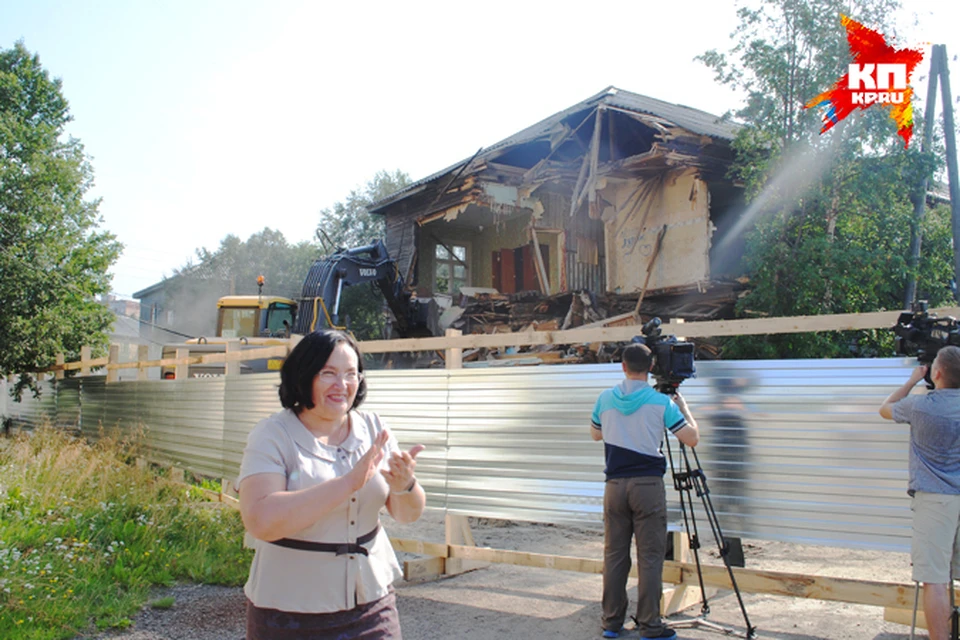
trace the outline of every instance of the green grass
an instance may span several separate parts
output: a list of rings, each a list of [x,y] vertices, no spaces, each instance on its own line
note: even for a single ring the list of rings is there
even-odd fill
[[[103,438],[94,446],[53,429],[40,429],[32,434],[0,439],[0,638],[23,640],[64,640],[105,628],[124,628],[147,601],[151,587],[182,581],[239,586],[244,582],[253,552],[242,548],[243,528],[236,510],[202,505],[202,494],[129,464],[137,452],[132,445]]]
[[[175,603],[175,598],[171,596],[166,597],[162,598],[150,602],[150,607],[157,609],[169,609],[173,607]]]

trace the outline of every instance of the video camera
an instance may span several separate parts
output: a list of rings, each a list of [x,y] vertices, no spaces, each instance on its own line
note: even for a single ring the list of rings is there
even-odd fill
[[[902,312],[893,328],[895,334],[896,353],[910,357],[917,357],[919,363],[928,365],[933,362],[938,351],[945,346],[960,346],[960,321],[950,316],[939,318],[934,314],[928,313],[926,300],[913,303],[911,312]],[[928,387],[933,388],[929,370],[925,377]]]
[[[631,342],[645,345],[651,350],[655,359],[651,373],[657,380],[656,390],[671,395],[675,395],[680,384],[685,380],[694,376],[696,371],[694,363],[694,344],[677,338],[672,335],[662,335],[660,317],[654,317],[642,326],[641,331],[643,335],[634,337]]]

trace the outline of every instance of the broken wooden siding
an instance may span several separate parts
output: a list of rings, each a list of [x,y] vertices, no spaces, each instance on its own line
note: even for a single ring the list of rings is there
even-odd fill
[[[549,191],[542,193],[538,190],[537,194],[544,206],[544,212],[538,223],[538,227],[563,229],[562,244],[563,254],[557,256],[558,271],[562,262],[562,274],[558,274],[564,285],[559,291],[572,291],[582,289],[588,289],[595,292],[605,291],[604,264],[605,249],[604,240],[604,226],[601,220],[590,219],[584,210],[573,217],[569,215],[570,205],[570,195]]]
[[[393,214],[386,217],[386,224],[385,243],[389,256],[397,261],[399,271],[408,286],[417,285],[417,270],[412,263],[417,254],[416,248],[419,240],[419,228],[416,222],[418,215],[416,211]]]

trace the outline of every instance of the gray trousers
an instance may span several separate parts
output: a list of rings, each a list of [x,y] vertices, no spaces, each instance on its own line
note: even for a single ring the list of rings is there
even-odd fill
[[[638,596],[636,620],[642,635],[656,636],[667,629],[660,616],[660,602],[662,594],[662,573],[667,540],[666,503],[663,476],[610,479],[605,483],[604,502],[605,533],[602,606],[603,612],[602,625],[604,629],[619,630],[624,624],[628,602],[626,586],[631,566],[631,542],[635,534],[638,566]]]

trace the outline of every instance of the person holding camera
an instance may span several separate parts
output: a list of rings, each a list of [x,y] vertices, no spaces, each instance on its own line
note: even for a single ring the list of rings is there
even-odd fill
[[[249,434],[239,473],[240,510],[245,528],[255,539],[255,552],[245,590],[247,601],[246,640],[332,640],[341,638],[400,639],[401,635],[393,583],[401,574],[390,540],[378,521],[383,506],[397,522],[408,523],[417,520],[425,509],[425,495],[414,474],[421,445],[402,451],[377,414],[358,410],[367,393],[359,347],[352,337],[339,331],[316,331],[303,337],[284,362],[280,374],[279,397],[284,410],[261,421]]]
[[[926,377],[928,367],[921,365],[915,369],[905,384],[888,396],[880,408],[881,417],[910,425],[909,476],[908,493],[912,496],[913,530],[911,553],[913,581],[923,582],[923,606],[930,638],[934,640],[948,640],[951,611],[948,586],[960,565],[960,347],[946,346],[939,350],[929,370],[934,389],[926,395],[909,395],[914,386]]]
[[[663,439],[667,429],[682,443],[692,447],[699,442],[699,429],[680,393],[672,397],[653,389],[646,381],[654,360],[651,350],[644,344],[631,344],[624,349],[621,364],[626,379],[616,386],[601,393],[594,408],[590,430],[593,440],[604,442],[606,465],[605,469],[604,514],[605,529],[602,606],[603,638],[617,638],[623,628],[628,602],[626,586],[631,566],[630,547],[635,535],[638,564],[638,596],[636,620],[642,639],[676,639],[676,633],[668,628],[660,616],[660,602],[662,594],[662,572],[667,542],[667,516],[664,480],[666,460],[662,452]]]

